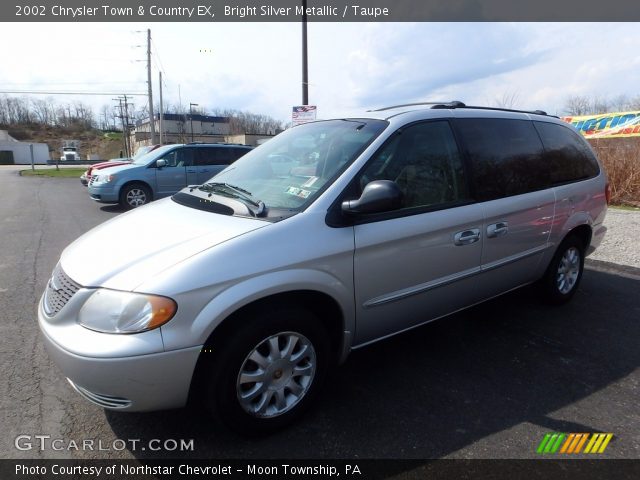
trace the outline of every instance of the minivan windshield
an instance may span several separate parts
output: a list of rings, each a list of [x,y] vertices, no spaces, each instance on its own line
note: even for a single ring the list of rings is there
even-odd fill
[[[259,209],[268,209],[300,210],[313,201],[324,187],[329,185],[388,125],[387,121],[372,119],[344,119],[307,123],[289,129],[242,157],[199,188],[201,191],[237,197],[250,202]]]
[[[176,145],[166,145],[153,150],[138,157],[134,157],[134,161],[132,163],[136,165],[146,165],[150,163],[150,160],[154,159],[162,158],[162,156],[170,150],[176,147]]]

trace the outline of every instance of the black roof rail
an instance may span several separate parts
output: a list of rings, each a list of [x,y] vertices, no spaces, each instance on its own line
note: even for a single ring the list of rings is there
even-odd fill
[[[369,110],[369,112],[376,112],[388,110],[396,108],[406,107],[413,106],[424,106],[429,105],[433,108],[458,108],[465,107],[464,103],[456,100],[448,102],[422,102],[403,104],[390,106],[372,110]]]
[[[548,116],[547,112],[540,110],[524,110],[503,108],[499,107],[477,106],[467,105],[460,101],[455,100],[448,102],[423,102],[403,104],[380,108],[373,110],[368,110],[371,112],[376,112],[405,107],[416,106],[429,106],[433,109],[454,109],[459,108],[478,109],[499,111],[534,114]]]
[[[547,112],[540,110],[529,110],[513,109],[498,107],[478,106],[474,106],[468,105],[463,108],[476,109],[490,110],[497,111],[511,112],[520,113],[524,113],[540,115],[548,116]]]

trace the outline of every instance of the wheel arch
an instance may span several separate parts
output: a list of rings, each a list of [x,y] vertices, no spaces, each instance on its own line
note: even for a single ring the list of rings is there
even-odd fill
[[[571,236],[575,236],[579,238],[583,246],[584,251],[586,251],[591,242],[593,231],[591,225],[586,223],[584,223],[574,227],[570,230],[564,235],[563,241],[567,238]]]
[[[128,186],[135,185],[141,185],[148,189],[150,196],[150,201],[154,201],[154,192],[152,186],[147,182],[143,180],[136,179],[134,180],[128,180],[120,186],[118,194],[118,198],[121,199],[124,191]]]
[[[190,401],[195,401],[199,396],[198,394],[205,383],[204,373],[206,369],[207,361],[205,355],[216,350],[219,346],[231,334],[243,316],[273,308],[279,305],[294,305],[306,308],[312,305],[311,311],[316,314],[326,329],[330,340],[331,356],[332,363],[337,363],[345,358],[350,345],[346,345],[351,337],[344,334],[348,320],[339,302],[328,293],[312,289],[299,289],[275,293],[263,296],[241,306],[228,315],[218,323],[208,336],[203,347],[204,352],[199,357],[194,370],[189,395]]]

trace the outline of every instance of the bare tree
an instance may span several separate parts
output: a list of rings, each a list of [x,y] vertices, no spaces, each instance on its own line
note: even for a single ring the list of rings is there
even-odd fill
[[[519,103],[520,99],[519,93],[516,91],[508,91],[497,97],[492,101],[493,105],[499,108],[512,109],[516,108],[516,105]]]
[[[619,112],[629,109],[629,105],[630,101],[629,97],[625,94],[620,94],[613,98],[609,103],[612,109]]]
[[[591,103],[590,99],[586,96],[574,95],[570,96],[566,99],[564,109],[567,114],[576,116],[583,115],[590,113]]]
[[[599,114],[606,113],[611,111],[610,101],[606,97],[598,95],[594,95],[591,100],[590,111],[586,113]]]
[[[282,121],[273,118],[267,115],[231,109],[216,109],[212,112],[216,115],[230,118],[230,134],[275,134],[277,130],[282,130],[284,126]]]

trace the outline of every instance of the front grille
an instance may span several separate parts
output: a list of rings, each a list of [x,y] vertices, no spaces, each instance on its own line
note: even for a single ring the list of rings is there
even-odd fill
[[[88,400],[104,408],[117,409],[127,408],[133,404],[131,400],[125,398],[99,394],[90,391],[74,383],[71,379],[67,378],[72,387],[79,393]]]
[[[65,154],[65,157],[67,161],[71,161],[75,160],[75,154]]]
[[[54,316],[63,308],[72,297],[82,286],[75,282],[66,275],[59,264],[55,268],[46,289],[44,299],[44,307],[45,313],[49,316]]]
[[[97,175],[93,175],[89,177],[89,185],[92,185],[95,181],[97,177]]]

